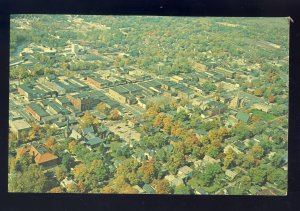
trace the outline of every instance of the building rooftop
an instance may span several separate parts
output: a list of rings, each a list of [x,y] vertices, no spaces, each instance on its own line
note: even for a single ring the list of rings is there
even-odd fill
[[[17,130],[20,131],[18,130],[30,129],[31,127],[29,123],[24,120],[20,119],[21,120],[15,120],[10,122],[13,127]]]
[[[102,142],[104,141],[98,137],[95,137],[91,139],[86,143],[89,145],[93,146],[101,143]]]
[[[155,191],[149,184],[145,184],[143,187],[143,190],[147,191],[145,192],[149,194],[154,194],[155,192]]]
[[[34,102],[33,102],[29,104],[28,103],[28,107],[29,107],[33,110],[40,116],[42,117],[50,115],[40,106],[40,105]]]
[[[248,122],[250,117],[249,114],[245,113],[246,112],[239,111],[237,114],[236,118],[239,120],[245,122],[243,123],[247,123]]]

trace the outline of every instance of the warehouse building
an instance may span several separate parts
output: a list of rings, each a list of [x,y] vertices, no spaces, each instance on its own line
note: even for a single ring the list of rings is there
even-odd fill
[[[26,112],[33,116],[36,120],[40,121],[45,117],[49,115],[40,105],[34,102],[33,102],[29,104],[28,105],[28,106],[26,110]]]
[[[17,135],[17,138],[19,138],[22,132],[28,132],[31,128],[30,124],[24,120],[21,119],[17,119],[19,120],[9,121],[9,124],[11,131]]]

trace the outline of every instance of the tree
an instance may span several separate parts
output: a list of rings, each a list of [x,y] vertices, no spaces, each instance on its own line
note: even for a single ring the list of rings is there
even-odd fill
[[[184,122],[188,120],[189,119],[189,115],[184,111],[182,110],[178,112],[176,116],[177,116],[177,118],[180,122]]]
[[[242,176],[240,180],[239,186],[243,193],[248,192],[251,187],[251,178],[248,176]]]
[[[64,168],[69,172],[71,169],[72,168],[74,167],[75,162],[73,157],[70,156],[72,155],[67,154],[66,153],[63,157],[61,162]]]
[[[135,159],[131,158],[126,158],[128,159],[123,160],[117,168],[116,171],[116,175],[121,175],[125,176],[129,174],[131,172],[136,172],[136,171],[139,166],[139,164]]]
[[[141,179],[139,178],[138,174],[135,174],[137,173],[133,171],[127,174],[127,178],[130,184],[133,185],[139,185],[141,183]]]
[[[15,171],[22,172],[24,172],[29,166],[29,165],[34,163],[34,159],[33,158],[29,153],[26,153],[20,157],[16,159],[15,167]]]
[[[76,180],[80,181],[84,181],[87,176],[87,170],[88,170],[85,164],[79,164],[80,165],[76,165],[74,168],[73,173]]]
[[[153,118],[157,116],[160,111],[159,107],[157,105],[153,105],[149,107],[145,113],[146,117],[148,117]]]
[[[77,142],[78,141],[75,140],[71,141],[68,145],[68,149],[71,154],[75,154],[75,148],[77,144]]]
[[[259,145],[261,144],[255,143],[252,147],[249,153],[253,155],[253,157],[257,159],[261,159],[264,154],[264,149]]]
[[[118,193],[110,186],[106,186],[102,188],[101,193],[111,194],[116,193]]]
[[[200,139],[199,141],[199,138],[196,137],[198,136],[193,135],[188,137],[184,140],[184,144],[186,153],[190,154],[196,146],[197,147],[201,145]]]
[[[47,189],[48,186],[46,177],[42,171],[35,165],[30,165],[28,169],[23,173],[17,173],[12,175],[9,180],[8,189],[9,192],[35,192],[39,193],[48,191],[50,189]]]
[[[65,172],[64,168],[61,167],[57,167],[55,171],[55,175],[58,181],[62,181],[66,176],[66,172]]]
[[[68,185],[67,186],[66,188],[67,192],[74,193],[79,193],[80,191],[80,190],[77,184],[73,183],[72,183]]]
[[[155,161],[154,159],[150,159],[143,162],[141,167],[139,168],[137,172],[141,175],[141,178],[144,183],[150,183],[155,177],[157,173],[157,169],[155,167]]]
[[[258,167],[256,168],[251,168],[249,171],[249,175],[251,178],[252,182],[256,185],[262,186],[265,182],[266,180],[267,172],[263,169]]]
[[[52,136],[51,137],[50,136],[44,144],[45,146],[52,150],[52,149],[57,143],[56,139]]]
[[[268,99],[269,103],[274,103],[275,101],[275,97],[273,95],[269,95],[271,96],[268,96]]]
[[[108,118],[111,120],[119,120],[121,117],[118,110],[116,108],[112,110],[111,110],[110,114]]]
[[[191,190],[189,186],[185,186],[184,184],[180,184],[179,186],[175,187],[175,192],[173,193],[178,194],[186,195],[191,194]]]
[[[257,89],[254,91],[254,95],[260,97],[264,94],[263,93],[261,89]]]
[[[108,108],[105,103],[102,102],[100,103],[96,106],[96,110],[101,113],[107,114],[108,110]]]
[[[209,144],[208,146],[207,144],[207,155],[211,156],[209,157],[217,158],[217,156],[218,156],[220,152],[220,148],[217,147],[212,145],[213,144]]]
[[[91,175],[95,176],[97,182],[101,182],[105,180],[106,179],[108,175],[107,176],[108,171],[103,161],[101,160],[93,160],[88,169],[89,176],[91,179]]]
[[[218,164],[207,164],[203,172],[199,177],[201,185],[205,186],[207,187],[211,185],[218,174],[221,173],[221,166]]]
[[[172,189],[171,188],[168,181],[165,179],[161,179],[163,180],[155,180],[153,183],[154,188],[157,194],[170,194]]]
[[[79,123],[82,129],[84,129],[93,125],[94,119],[93,115],[88,111],[86,111],[84,115],[84,116],[81,117]]]
[[[169,158],[167,163],[168,165],[167,164],[170,173],[175,174],[177,173],[178,169],[179,168],[185,165],[185,158],[183,152],[175,152],[174,154],[169,157],[171,158]]]
[[[202,89],[206,94],[212,91],[215,91],[216,89],[216,85],[214,83],[210,82],[206,81],[208,82],[206,82],[202,85]]]
[[[242,123],[238,123],[238,125],[237,123],[231,131],[231,135],[232,134],[238,138],[236,139],[243,140],[247,138],[250,138],[252,134],[252,132],[250,130],[249,126],[246,125]]]
[[[47,192],[50,193],[63,193],[63,190],[59,187],[55,187],[53,188],[49,191]]]
[[[13,157],[9,156],[9,167],[8,165],[9,169],[9,173],[14,173],[16,169],[16,161],[15,157]]]
[[[163,113],[159,113],[154,119],[153,122],[153,126],[158,128],[162,128],[163,126],[163,120],[165,115]]]
[[[163,130],[168,134],[170,134],[171,129],[173,120],[171,116],[166,116],[163,120]]]
[[[288,182],[287,175],[287,171],[284,170],[280,168],[277,168],[272,171],[271,172],[267,177],[267,180],[272,183],[276,185],[281,189],[286,189],[287,187],[287,180]]]
[[[247,154],[242,158],[243,160],[242,166],[243,168],[247,168],[247,169],[254,166],[256,162],[256,161],[253,156],[254,155],[247,153],[249,154]]]

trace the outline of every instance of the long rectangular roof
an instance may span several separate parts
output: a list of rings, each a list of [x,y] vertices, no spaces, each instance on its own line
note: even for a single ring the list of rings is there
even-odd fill
[[[40,116],[42,117],[50,115],[40,106],[40,105],[34,102],[33,102],[29,104],[28,103],[28,107],[29,107],[33,110]]]

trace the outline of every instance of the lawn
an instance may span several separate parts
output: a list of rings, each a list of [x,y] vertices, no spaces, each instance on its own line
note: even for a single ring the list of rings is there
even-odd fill
[[[252,115],[258,116],[261,120],[268,121],[269,121],[275,118],[275,116],[269,113],[266,113],[266,112],[254,109],[253,109],[250,111],[254,114]]]

